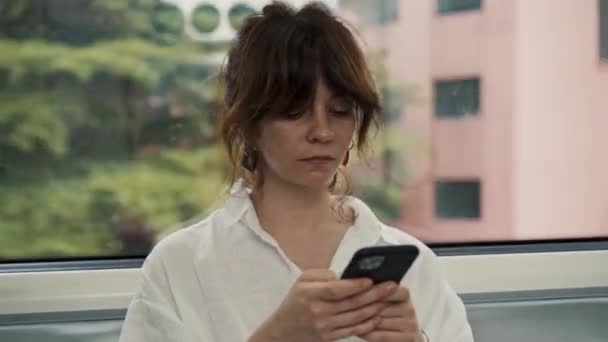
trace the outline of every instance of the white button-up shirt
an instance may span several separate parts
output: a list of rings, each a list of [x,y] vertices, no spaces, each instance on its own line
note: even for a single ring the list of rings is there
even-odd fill
[[[147,258],[142,269],[141,285],[130,305],[121,333],[120,342],[244,342],[267,317],[277,308],[301,273],[300,269],[285,255],[275,240],[260,225],[249,195],[250,191],[241,180],[233,189],[224,206],[200,222],[170,235],[159,242]],[[356,219],[341,241],[331,261],[330,268],[339,275],[359,248],[370,246],[412,244],[420,249],[419,256],[400,284],[409,288],[420,326],[430,341],[451,342],[468,342],[473,340],[463,303],[447,282],[438,259],[434,253],[420,241],[400,230],[384,225],[363,202],[350,196],[345,203],[355,211]],[[362,341],[357,336],[342,341]]]

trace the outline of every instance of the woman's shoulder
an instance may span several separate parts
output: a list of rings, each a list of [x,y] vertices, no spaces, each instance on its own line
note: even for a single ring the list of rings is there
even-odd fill
[[[163,259],[185,261],[184,258],[190,258],[203,257],[215,248],[212,244],[230,242],[231,231],[230,227],[237,227],[239,221],[250,207],[249,198],[244,188],[240,190],[237,187],[225,200],[222,206],[212,212],[208,215],[186,226],[163,237],[154,248],[149,258],[153,258],[157,256]]]
[[[374,213],[372,208],[371,208],[362,200],[353,196],[349,196],[347,202],[355,211],[358,218],[362,219],[366,225],[373,225],[380,230],[380,235],[383,241],[388,244],[399,245],[405,244],[416,245],[422,254],[427,254],[434,255],[431,249],[423,242],[412,235],[411,235],[404,230],[389,225],[380,220]]]
[[[194,258],[196,252],[201,250],[201,244],[206,241],[210,241],[211,235],[214,229],[215,222],[216,210],[209,215],[168,234],[160,239],[154,247],[146,259],[146,264],[173,263],[179,262],[180,263]]]
[[[384,224],[385,223],[380,223],[381,227],[381,234],[384,241],[390,244],[399,245],[407,244],[410,245],[415,245],[419,250],[421,256],[434,257],[436,256],[434,252],[422,241],[411,235],[404,230]]]

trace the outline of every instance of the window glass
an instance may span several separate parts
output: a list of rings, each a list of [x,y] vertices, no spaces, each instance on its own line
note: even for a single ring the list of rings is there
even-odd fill
[[[439,12],[442,13],[458,12],[463,11],[477,10],[481,8],[481,0],[439,0]]]
[[[255,13],[255,9],[248,5],[240,3],[235,5],[230,9],[229,14],[230,23],[233,28],[238,29],[242,24],[245,19],[250,15]]]
[[[203,4],[196,7],[193,13],[192,19],[192,23],[195,28],[199,31],[204,33],[208,33],[212,32],[217,29],[218,29],[220,21],[220,13],[216,6],[208,4]]]
[[[358,22],[357,21],[358,26],[381,26],[385,24],[394,23],[398,21],[400,4],[399,0],[370,0],[366,1],[356,0],[342,0],[340,3],[340,8],[344,11],[352,11],[356,14]]]
[[[604,59],[608,59],[608,0],[599,0],[599,10],[600,30],[599,34],[600,40],[600,56]]]
[[[480,206],[481,200],[480,181],[437,181],[435,184],[435,213],[437,218],[446,219],[457,219],[459,218],[474,219],[480,218],[481,212]]]
[[[380,9],[381,15],[381,22],[384,23],[394,22],[394,21],[398,20],[399,12],[399,0],[380,0],[381,11]]]
[[[479,79],[468,79],[464,80],[435,81],[435,113],[438,118],[447,118],[460,117],[466,115],[477,115],[479,111],[480,91],[480,84]]]
[[[385,127],[373,142],[374,154],[366,161],[351,157],[355,195],[364,200],[382,220],[426,241],[451,242],[608,237],[608,162],[604,159],[608,125],[605,71],[589,61],[599,44],[588,23],[601,16],[601,42],[606,42],[606,3],[553,0],[550,13],[533,2],[508,0],[484,2],[484,10],[474,17],[460,10],[479,9],[482,1],[402,1],[328,0],[323,2],[357,29],[383,100]],[[215,76],[237,28],[249,13],[262,9],[263,1],[194,0],[27,0],[0,2],[0,260],[136,255],[145,255],[160,238],[203,217],[222,204],[227,190],[224,152],[217,133],[223,97]],[[454,12],[449,18],[435,15],[439,3],[439,12]],[[299,7],[305,1],[288,1]]]

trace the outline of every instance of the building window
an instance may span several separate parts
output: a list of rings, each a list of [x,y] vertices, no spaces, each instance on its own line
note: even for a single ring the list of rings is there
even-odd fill
[[[479,180],[451,181],[437,181],[435,184],[435,215],[437,218],[452,219],[478,219],[481,215],[481,186]]]
[[[366,0],[362,1],[358,0],[342,0],[340,6],[353,12],[357,17],[361,26],[376,26],[396,22],[399,16],[399,0]]]
[[[380,14],[379,23],[387,23],[394,22],[398,20],[399,4],[398,0],[379,0],[379,10]]]
[[[481,0],[439,0],[438,7],[438,12],[443,14],[448,13],[466,11],[479,10],[481,7]]]
[[[599,16],[600,24],[599,22],[600,30],[599,34],[600,44],[600,59],[608,59],[608,0],[599,0]]]
[[[479,113],[480,101],[480,81],[478,77],[474,79],[469,79],[442,81],[436,81],[434,86],[435,104],[435,114],[437,118],[452,118],[461,117],[467,115],[476,115]]]
[[[386,87],[381,89],[382,97],[382,104],[384,117],[383,118],[384,123],[388,124],[392,124],[398,122],[400,118],[403,106],[402,101],[402,97],[399,88],[390,88]]]

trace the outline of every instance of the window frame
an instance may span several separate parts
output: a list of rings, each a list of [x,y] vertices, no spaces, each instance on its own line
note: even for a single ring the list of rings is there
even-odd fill
[[[594,271],[592,266],[596,264],[608,264],[608,238],[602,239],[548,240],[513,242],[496,242],[445,244],[429,244],[445,266],[449,281],[459,293],[492,293],[504,291],[521,291],[545,289],[549,283],[553,288],[573,289],[596,286],[608,286],[608,274]],[[64,312],[86,310],[125,310],[139,282],[144,257],[123,258],[109,257],[90,259],[77,259],[50,261],[41,260],[10,262],[0,262],[0,307],[0,315],[39,312]],[[481,12],[485,2],[481,0],[479,8],[447,11],[441,11],[438,1],[436,12],[442,16]],[[477,75],[479,82],[478,116],[483,112],[483,80]],[[602,51],[602,22],[600,17],[600,60],[608,64],[608,40],[605,57]],[[481,207],[483,204],[483,183],[480,192]],[[484,282],[479,282],[478,274],[484,274]],[[600,4],[608,4],[608,0],[599,0]],[[435,119],[450,119],[451,117],[440,118],[435,115]],[[444,80],[436,78],[433,82]],[[467,78],[452,78],[456,80]]]
[[[608,263],[608,239],[601,241],[583,243],[580,247],[595,245],[595,249],[562,251],[560,244],[555,244],[555,250],[549,250],[545,244],[538,245],[543,249],[536,251],[524,250],[521,246],[499,249],[492,247],[491,253],[481,254],[469,254],[472,249],[463,247],[455,248],[463,253],[448,254],[449,247],[435,248],[451,285],[460,295],[505,292],[608,287],[608,272],[597,272],[595,265]],[[0,273],[0,293],[7,294],[0,297],[0,315],[15,315],[24,314],[100,310],[125,310],[140,283],[142,269],[135,267],[122,269],[64,270]],[[479,281],[479,274],[484,274],[484,281]]]

